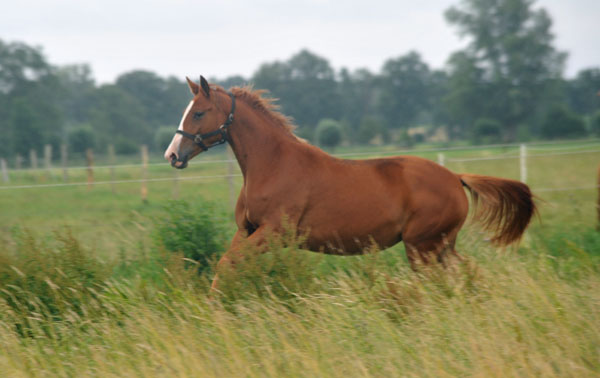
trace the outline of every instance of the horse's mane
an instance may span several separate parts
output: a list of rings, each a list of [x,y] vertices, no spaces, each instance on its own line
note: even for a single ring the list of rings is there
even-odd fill
[[[254,109],[265,115],[277,125],[283,128],[296,138],[298,137],[293,133],[296,127],[293,123],[290,117],[286,116],[279,111],[280,106],[274,102],[278,100],[274,98],[265,97],[262,95],[269,92],[266,90],[254,90],[252,86],[248,86],[240,87],[233,87],[229,90],[237,99],[243,101]],[[218,87],[215,89],[225,94],[226,92],[222,87]]]

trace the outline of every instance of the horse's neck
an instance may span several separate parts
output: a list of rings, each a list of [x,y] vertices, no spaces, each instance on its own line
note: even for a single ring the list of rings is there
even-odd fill
[[[289,131],[278,125],[266,115],[260,113],[245,104],[240,104],[233,124],[231,125],[230,134],[232,141],[231,145],[245,180],[251,175],[257,176],[273,174],[268,169],[281,159],[280,152],[294,144],[294,137],[289,135]]]

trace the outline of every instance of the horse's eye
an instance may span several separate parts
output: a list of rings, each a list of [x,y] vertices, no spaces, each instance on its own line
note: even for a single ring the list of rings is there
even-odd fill
[[[204,114],[204,112],[195,112],[193,116],[193,117],[195,120],[199,120]]]

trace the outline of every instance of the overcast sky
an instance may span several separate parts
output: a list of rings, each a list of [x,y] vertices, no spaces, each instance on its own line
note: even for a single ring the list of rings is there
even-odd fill
[[[224,0],[202,1],[180,0],[93,0],[21,0],[3,1],[0,28],[0,39],[7,41],[21,41],[41,47],[52,64],[89,63],[96,79],[102,83],[113,81],[120,74],[133,69],[148,69],[163,76],[174,75],[178,77],[203,75],[222,78],[238,73],[248,78],[262,63],[286,59],[303,48],[327,58],[335,68],[346,67],[352,69],[364,67],[377,72],[386,59],[404,54],[411,50],[419,51],[426,62],[435,68],[443,67],[450,53],[464,46],[466,42],[457,36],[456,29],[449,26],[443,18],[443,11],[460,0],[387,1],[375,0],[349,0],[345,1],[313,0],[280,1],[270,0]],[[570,77],[580,69],[600,65],[600,0],[539,0],[536,4],[547,9],[553,17],[557,48],[569,52],[566,74]]]

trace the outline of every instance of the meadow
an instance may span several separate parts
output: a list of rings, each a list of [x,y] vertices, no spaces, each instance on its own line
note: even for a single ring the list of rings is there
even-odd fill
[[[6,376],[247,376],[563,376],[583,377],[600,375],[600,232],[596,231],[597,171],[600,160],[600,141],[538,144],[528,147],[527,181],[538,198],[539,214],[517,248],[499,249],[490,245],[475,224],[468,223],[459,236],[458,250],[467,260],[447,270],[433,266],[414,272],[408,267],[402,244],[381,252],[375,246],[363,257],[324,256],[300,250],[301,237],[291,232],[271,240],[268,254],[248,259],[240,269],[225,276],[222,295],[207,296],[215,258],[223,251],[234,230],[230,206],[227,164],[213,162],[227,159],[223,150],[200,156],[179,174],[154,156],[148,172],[149,178],[166,180],[148,182],[148,202],[140,201],[140,182],[109,184],[70,186],[41,186],[63,183],[58,167],[51,172],[26,170],[10,172],[11,182],[0,187],[0,372]],[[463,147],[443,151],[447,167],[456,172],[467,172],[519,179],[518,147],[504,146],[476,149]],[[216,235],[217,251],[207,263],[188,258],[189,241],[175,232],[179,249],[169,245],[164,225],[174,220],[183,229],[198,226]],[[339,148],[336,153],[350,159],[392,155],[396,148]],[[133,164],[116,170],[116,180],[136,180],[142,176],[137,157],[122,157],[119,164]],[[424,145],[408,153],[436,160],[438,152]],[[85,169],[69,170],[69,183],[86,182]],[[95,169],[96,182],[109,181],[108,168]],[[233,179],[236,192],[242,184],[240,176]],[[107,164],[99,157],[97,165]],[[179,175],[177,187],[172,179]]]

